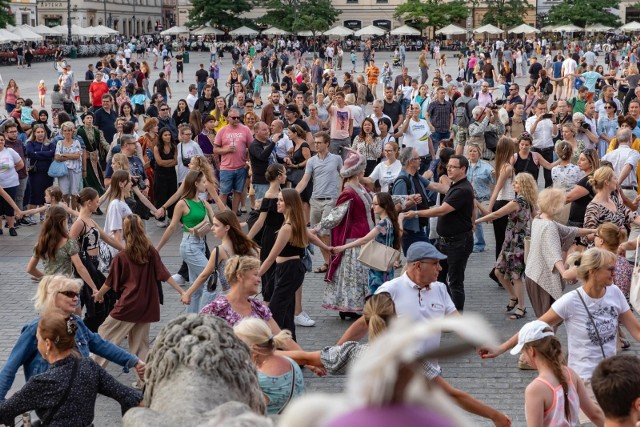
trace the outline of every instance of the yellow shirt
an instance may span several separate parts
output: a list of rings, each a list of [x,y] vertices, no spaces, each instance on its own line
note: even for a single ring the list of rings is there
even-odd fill
[[[222,114],[221,113],[219,118],[217,118],[218,124],[218,126],[214,127],[214,129],[216,132],[217,133],[220,129],[228,124],[228,121],[226,117]],[[215,109],[210,112],[211,115],[215,116],[214,111],[215,113]]]
[[[607,153],[608,153],[614,150],[617,145],[617,140],[615,137],[610,140],[610,143],[607,149]],[[639,152],[640,152],[640,139],[636,138],[635,137],[632,143],[631,148]],[[638,167],[636,167],[637,173],[637,177],[639,184],[640,182],[640,161]]]

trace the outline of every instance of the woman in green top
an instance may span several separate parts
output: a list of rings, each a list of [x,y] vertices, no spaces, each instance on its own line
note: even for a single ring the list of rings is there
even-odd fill
[[[190,171],[184,181],[184,192],[180,201],[176,204],[171,222],[165,231],[157,247],[158,252],[164,246],[178,226],[178,222],[182,222],[183,236],[180,248],[181,255],[188,267],[190,282],[194,282],[207,265],[208,260],[205,254],[205,237],[197,237],[192,229],[208,217],[210,222],[214,215],[211,207],[206,200],[202,200],[200,196],[204,194],[206,199],[207,180],[202,171]],[[200,288],[191,295],[191,301],[187,309],[187,313],[197,313],[202,295],[204,289]]]
[[[67,212],[62,206],[51,206],[41,229],[37,243],[34,248],[34,252],[27,266],[27,272],[37,279],[41,278],[45,275],[61,274],[74,279],[74,268],[83,280],[92,290],[91,295],[99,291],[79,256],[79,248],[77,240],[69,238],[67,227]],[[44,273],[37,269],[38,262],[42,259],[44,266]]]

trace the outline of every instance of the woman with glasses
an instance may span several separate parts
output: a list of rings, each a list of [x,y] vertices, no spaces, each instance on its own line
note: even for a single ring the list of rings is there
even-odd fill
[[[375,187],[377,182],[382,192],[389,192],[390,188],[400,172],[402,168],[401,162],[398,159],[399,150],[397,142],[389,142],[385,144],[383,153],[385,157],[385,160],[379,163],[374,169],[369,176],[363,178],[363,182],[371,189]],[[384,120],[383,118],[380,123]]]
[[[564,320],[567,332],[568,352],[568,366],[575,371],[590,390],[590,379],[595,368],[604,359],[616,355],[616,338],[618,325],[622,323],[636,340],[640,340],[640,323],[632,313],[624,296],[617,286],[612,286],[616,264],[616,256],[611,252],[598,248],[593,248],[581,253],[575,253],[570,256],[567,263],[570,266],[577,265],[577,276],[581,284],[578,289],[564,294],[546,311],[538,317],[554,329]],[[518,342],[518,332],[500,345],[496,351],[481,347],[477,352],[484,358],[493,358],[514,347]],[[580,423],[587,422],[586,416],[581,412]]]
[[[40,124],[34,124],[32,128],[32,133],[26,145],[26,156],[28,160],[28,165],[29,184],[31,189],[28,208],[32,209],[42,206],[46,203],[44,199],[45,190],[53,185],[54,179],[48,175],[48,170],[52,162],[55,155],[56,145],[51,143],[47,136],[44,126]]]
[[[606,115],[601,115],[598,120],[597,128],[597,132],[599,139],[597,147],[600,157],[603,157],[606,153],[611,141],[615,136],[617,131],[620,126],[618,113],[616,104],[613,100],[605,102],[605,107]]]
[[[75,125],[71,122],[66,122],[61,125],[63,137],[56,145],[55,155],[54,157],[56,161],[65,163],[67,170],[67,175],[58,178],[58,184],[62,191],[65,203],[76,210],[77,204],[74,197],[69,196],[77,196],[80,188],[80,181],[83,175],[82,155],[83,151],[81,145],[74,137]]]
[[[42,356],[38,350],[36,335],[38,323],[43,314],[59,309],[65,316],[71,316],[77,324],[77,328],[75,339],[75,350],[83,357],[89,357],[93,354],[103,357],[123,367],[124,372],[129,372],[129,368],[135,368],[137,374],[141,379],[144,375],[145,363],[137,357],[129,353],[118,346],[106,341],[99,334],[90,331],[76,312],[80,297],[80,291],[83,285],[82,281],[61,275],[44,276],[39,282],[34,300],[35,309],[39,316],[24,326],[9,356],[0,373],[0,400],[4,400],[12,385],[19,368],[23,367],[26,380],[47,370],[50,365]]]

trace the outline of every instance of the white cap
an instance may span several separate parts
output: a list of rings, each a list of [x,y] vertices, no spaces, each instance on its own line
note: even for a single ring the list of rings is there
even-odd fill
[[[544,331],[544,330],[551,327],[546,323],[539,320],[535,320],[524,325],[520,330],[518,336],[518,343],[510,352],[513,356],[521,352],[525,344],[539,340],[548,336],[554,335],[554,331]]]

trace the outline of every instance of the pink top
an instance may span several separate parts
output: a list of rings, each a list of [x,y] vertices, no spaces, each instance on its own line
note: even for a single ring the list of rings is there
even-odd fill
[[[539,377],[535,379],[547,385],[554,392],[554,399],[550,408],[544,412],[544,426],[555,427],[572,427],[578,424],[580,409],[580,403],[578,394],[576,388],[571,379],[571,373],[569,369],[565,367],[568,377],[568,399],[570,407],[570,420],[567,420],[565,413],[565,406],[564,391],[561,384],[555,387],[544,379]]]
[[[235,145],[235,151],[221,155],[220,170],[238,170],[245,167],[247,159],[247,151],[249,146],[253,139],[251,132],[247,126],[239,124],[234,127],[231,125],[227,125],[221,128],[217,134],[214,142],[215,146],[225,148]]]
[[[5,103],[12,104],[10,105],[15,105],[17,96],[15,90],[12,86],[11,88],[7,88],[6,91]]]
[[[224,320],[232,327],[241,321],[244,318],[232,308],[225,296],[218,296],[215,300],[208,304],[201,310],[201,314],[206,314],[218,317]],[[260,301],[253,298],[248,299],[251,305],[251,313],[249,317],[259,318],[267,322],[273,317],[268,307],[262,304]]]

